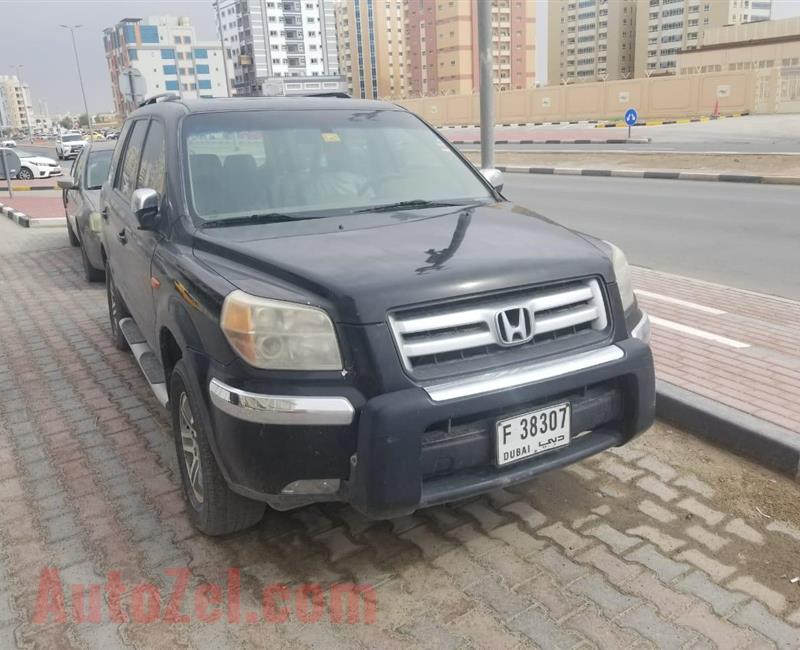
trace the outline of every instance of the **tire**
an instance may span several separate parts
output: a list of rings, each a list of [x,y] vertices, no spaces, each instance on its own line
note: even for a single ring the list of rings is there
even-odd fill
[[[80,246],[80,242],[72,228],[68,217],[67,219],[67,228],[69,241],[72,247],[76,247]]]
[[[82,243],[81,242],[80,249],[84,274],[85,279],[90,283],[102,281],[104,278],[104,271],[97,269],[92,266]]]
[[[206,535],[226,535],[246,529],[258,523],[263,516],[266,504],[243,497],[231,490],[221,472],[208,442],[208,435],[211,430],[211,421],[187,364],[181,359],[175,364],[170,379],[170,404],[173,430],[183,490],[190,519],[195,527]]]
[[[64,160],[64,156],[59,152],[57,152],[57,156],[58,160]]]
[[[17,180],[33,180],[34,176],[31,170],[25,167],[21,167],[17,175]]]
[[[113,277],[107,262],[105,268],[106,289],[112,341],[116,349],[124,351],[129,348],[128,344],[119,326],[119,321],[130,315],[122,300],[114,284]]]

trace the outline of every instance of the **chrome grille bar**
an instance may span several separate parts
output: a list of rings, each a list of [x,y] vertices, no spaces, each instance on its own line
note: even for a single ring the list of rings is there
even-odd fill
[[[422,359],[436,364],[438,355],[468,355],[477,350],[489,353],[501,344],[497,321],[497,314],[509,309],[526,308],[531,315],[534,346],[538,335],[565,336],[576,333],[574,328],[604,330],[608,323],[601,287],[595,278],[536,289],[504,297],[488,297],[457,306],[441,306],[408,310],[390,315],[389,323],[406,368],[412,372]]]

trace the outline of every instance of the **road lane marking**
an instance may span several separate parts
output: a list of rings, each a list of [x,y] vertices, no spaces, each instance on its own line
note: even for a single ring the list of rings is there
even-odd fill
[[[652,324],[677,331],[688,335],[707,340],[722,344],[733,348],[742,349],[751,347],[750,344],[742,342],[702,330],[661,318],[650,315],[650,320]]]
[[[637,289],[636,294],[655,299],[664,302],[675,304],[706,313],[716,315],[723,315],[727,313],[725,311],[676,298],[658,293]]]

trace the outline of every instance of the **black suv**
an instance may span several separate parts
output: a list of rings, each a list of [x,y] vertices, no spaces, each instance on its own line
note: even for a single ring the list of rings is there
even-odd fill
[[[614,245],[568,230],[502,198],[499,172],[477,170],[429,125],[403,108],[384,102],[308,97],[153,101],[132,113],[124,125],[101,196],[108,301],[113,339],[119,349],[130,347],[160,403],[170,409],[183,484],[195,526],[209,534],[229,533],[257,522],[266,504],[281,510],[321,501],[346,501],[369,517],[386,518],[519,482],[626,442],[651,425],[654,415],[654,378],[647,317],[637,308],[626,258]]]

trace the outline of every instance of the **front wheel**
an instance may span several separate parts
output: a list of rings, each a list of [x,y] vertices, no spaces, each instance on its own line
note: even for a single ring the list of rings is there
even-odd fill
[[[109,315],[111,330],[111,336],[114,347],[120,350],[127,350],[129,346],[121,330],[119,323],[122,319],[128,317],[129,314],[115,286],[109,264],[106,261],[105,270],[107,297]]]
[[[21,167],[18,173],[17,178],[20,180],[32,180],[34,176],[31,170],[25,167]]]
[[[261,520],[265,507],[263,503],[246,498],[232,491],[221,472],[211,449],[208,439],[212,424],[186,363],[181,358],[173,368],[170,379],[170,404],[174,437],[184,495],[188,506],[189,517],[196,528],[208,535],[222,535],[237,532],[253,526]]]

